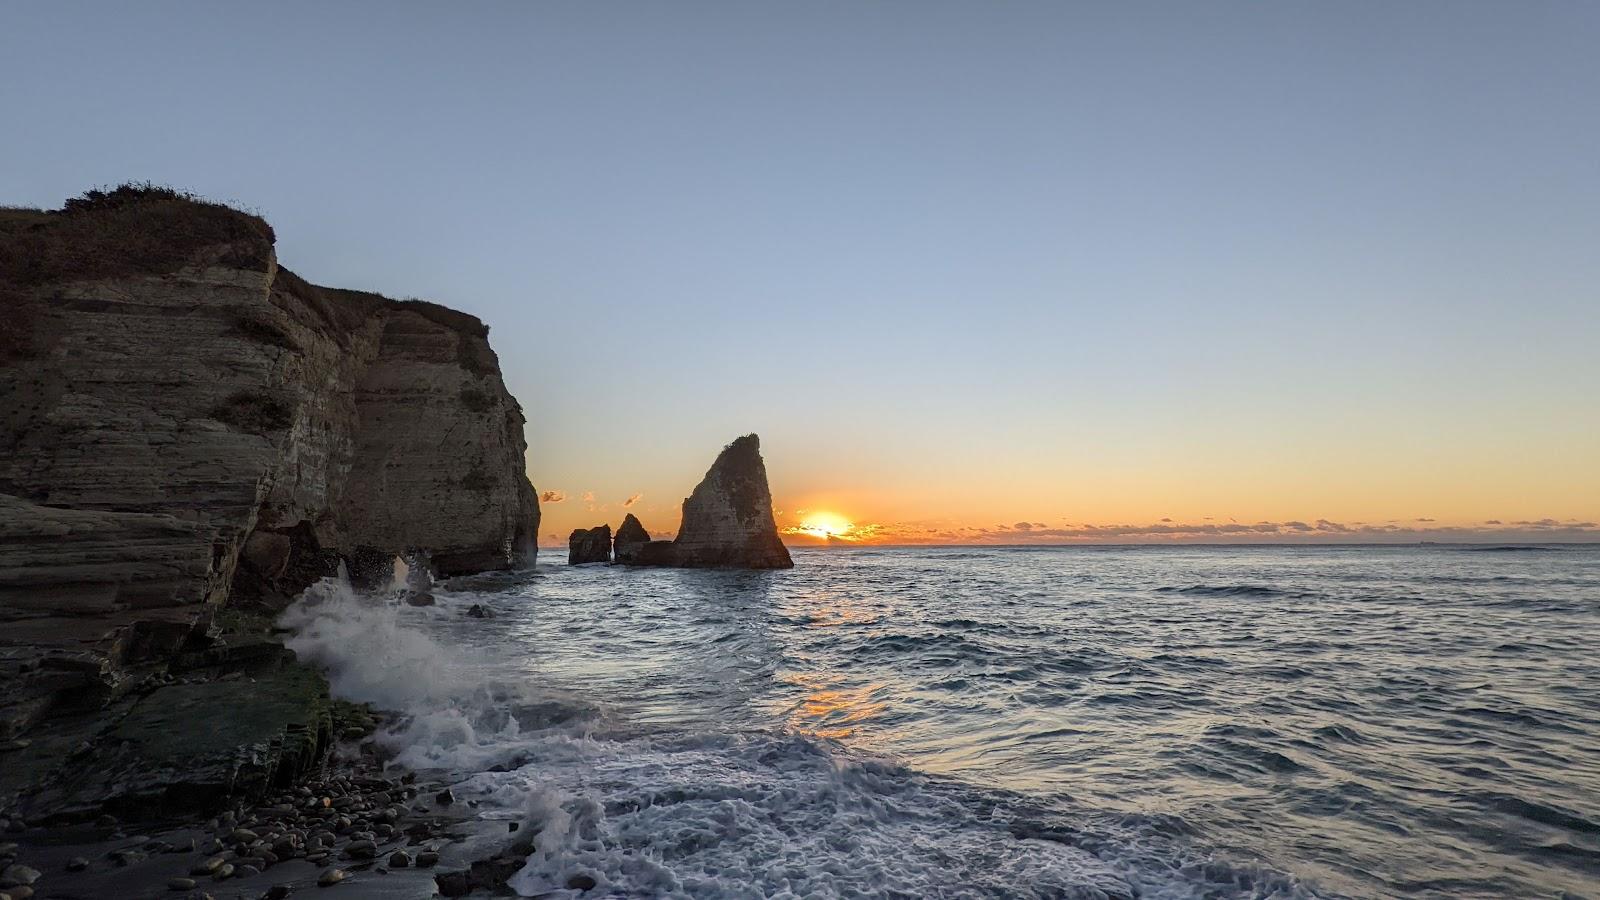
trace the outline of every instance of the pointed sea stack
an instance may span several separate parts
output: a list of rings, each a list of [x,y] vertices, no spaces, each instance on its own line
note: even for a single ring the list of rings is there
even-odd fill
[[[602,525],[589,529],[575,529],[569,537],[569,565],[610,562],[611,556],[611,530],[609,525]]]
[[[630,513],[625,518],[615,535],[614,542],[614,559],[620,563],[628,563],[634,560],[640,547],[650,542],[649,534],[636,517]]]
[[[633,548],[630,564],[675,567],[764,569],[793,567],[792,559],[777,533],[764,463],[759,451],[759,438],[753,434],[741,437],[725,447],[692,495],[684,501],[682,520],[677,537],[673,542],[654,541]]]

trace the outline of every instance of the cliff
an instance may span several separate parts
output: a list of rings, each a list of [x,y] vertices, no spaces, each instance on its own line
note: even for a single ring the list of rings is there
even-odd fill
[[[726,445],[704,477],[684,503],[681,523],[675,540],[634,544],[626,562],[635,565],[704,568],[746,568],[753,569],[792,568],[792,559],[777,533],[765,466],[759,450],[759,437],[750,433]]]
[[[0,209],[0,563],[0,740],[20,732],[47,712],[100,706],[125,690],[130,670],[209,645],[214,613],[227,604],[274,612],[308,583],[346,562],[356,577],[386,578],[397,554],[427,559],[440,576],[530,564],[539,520],[538,500],[525,474],[522,410],[506,390],[480,320],[436,305],[313,286],[278,265],[272,229],[258,217],[148,186],[91,193],[56,212]]]

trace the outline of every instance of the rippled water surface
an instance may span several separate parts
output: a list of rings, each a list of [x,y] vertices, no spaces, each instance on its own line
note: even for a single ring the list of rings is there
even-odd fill
[[[432,609],[397,608],[322,589],[295,646],[336,669],[336,690],[409,713],[389,739],[404,763],[446,770],[494,816],[529,819],[540,848],[515,883],[526,896],[563,888],[571,873],[591,873],[612,895],[994,897],[1600,896],[1600,549],[1362,548],[982,548],[798,550],[794,571],[766,573],[641,570],[544,562],[537,573],[451,582]],[[477,602],[495,618],[463,616]]]

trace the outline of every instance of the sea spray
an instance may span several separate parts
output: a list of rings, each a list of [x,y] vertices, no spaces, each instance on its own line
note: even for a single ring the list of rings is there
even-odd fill
[[[1207,896],[1311,897],[1291,876],[1253,865],[1227,862],[1175,842],[1164,829],[1062,802],[1038,803],[1020,795],[916,771],[899,760],[762,717],[776,705],[750,695],[751,688],[811,682],[770,678],[783,647],[771,638],[778,628],[838,641],[848,628],[814,629],[779,599],[750,593],[750,582],[720,573],[635,573],[551,567],[536,578],[436,586],[436,606],[412,607],[390,594],[359,595],[339,578],[318,584],[284,615],[291,648],[329,670],[335,693],[398,713],[378,739],[399,763],[442,779],[483,819],[518,822],[535,848],[510,884],[520,895],[578,896],[569,886],[594,882],[597,895],[675,897],[866,897],[1179,898]],[[674,721],[656,714],[673,695],[688,714]],[[873,615],[852,628],[880,629],[897,620]],[[494,608],[491,620],[466,617],[473,603]],[[895,711],[891,705],[853,728]]]

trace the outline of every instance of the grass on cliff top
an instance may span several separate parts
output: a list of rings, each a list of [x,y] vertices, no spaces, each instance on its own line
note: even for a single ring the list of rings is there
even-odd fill
[[[354,330],[378,308],[402,309],[414,312],[435,323],[458,332],[479,337],[487,337],[488,327],[475,316],[437,304],[417,299],[394,299],[379,293],[314,285],[280,265],[273,288],[294,298],[317,313],[324,321],[343,330]]]
[[[273,228],[259,216],[179,190],[146,182],[124,184],[108,190],[92,190],[66,201],[58,211],[0,206],[0,361],[27,358],[38,353],[34,332],[40,311],[26,300],[32,290],[56,282],[166,274],[196,263],[212,263],[266,272],[275,240]],[[488,329],[477,317],[418,299],[395,300],[376,293],[316,286],[280,266],[274,288],[297,301],[338,332],[352,332],[379,308],[404,309],[464,335],[486,338]],[[463,343],[464,362],[475,371],[493,369],[493,360],[477,358],[487,352]],[[286,347],[293,345],[286,336],[262,333],[259,325],[245,322],[257,338]]]
[[[171,272],[193,262],[200,250],[225,244],[229,248],[221,263],[264,271],[276,236],[269,225],[258,216],[170,188],[144,183],[122,185],[107,191],[93,190],[65,202],[61,210],[6,209],[0,212],[0,288],[26,288],[61,280],[80,280]]]

